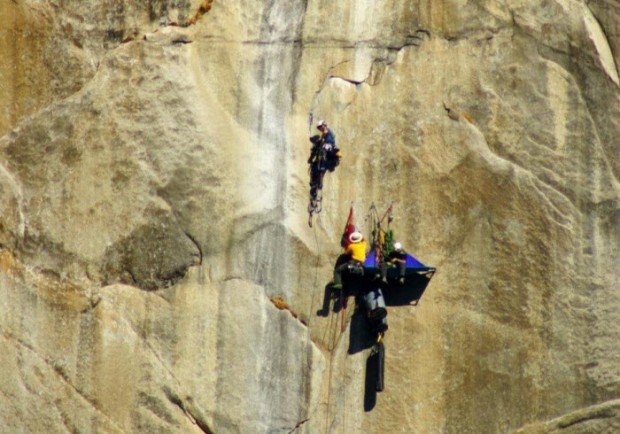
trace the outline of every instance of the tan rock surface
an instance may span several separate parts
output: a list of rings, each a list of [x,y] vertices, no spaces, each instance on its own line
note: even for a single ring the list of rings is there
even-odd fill
[[[78,287],[57,278],[43,278],[20,265],[8,252],[2,251],[2,316],[3,366],[0,385],[4,397],[2,408],[3,432],[62,432],[66,429],[82,432],[242,432],[290,429],[313,413],[325,368],[323,356],[310,341],[307,329],[286,312],[277,310],[265,297],[261,288],[238,280],[231,280],[222,284],[209,284],[196,268],[176,287],[154,294],[130,286],[116,285],[95,289]],[[14,306],[29,305],[30,311],[15,310]]]
[[[0,420],[6,432],[421,432],[579,432],[616,426],[620,352],[619,255],[620,93],[618,83],[617,1],[446,1],[437,2],[367,1],[100,2],[88,8],[82,2],[0,1],[0,13],[10,23],[0,30],[0,217]],[[353,201],[361,224],[369,204],[386,205],[397,200],[395,227],[406,248],[439,269],[419,307],[390,308],[385,391],[377,396],[373,410],[364,411],[366,352],[353,349],[364,333],[364,317],[347,310],[344,333],[337,313],[317,317],[348,208]],[[325,179],[324,210],[312,230],[307,225],[309,121],[328,120],[345,155],[341,165]],[[270,304],[280,296],[310,327]],[[596,414],[603,405],[606,420],[575,424],[582,412]]]

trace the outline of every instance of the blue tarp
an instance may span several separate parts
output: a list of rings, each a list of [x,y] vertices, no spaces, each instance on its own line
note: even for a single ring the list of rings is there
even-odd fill
[[[399,306],[411,304],[416,304],[422,296],[435,271],[435,268],[426,266],[411,255],[407,254],[406,264],[405,283],[400,283],[397,281],[398,277],[398,267],[390,266],[387,271],[388,284],[382,284],[383,293],[387,306]],[[378,285],[376,278],[379,265],[376,260],[375,252],[373,251],[368,254],[364,266],[366,271],[364,280],[368,288],[374,288]]]
[[[432,267],[428,267],[423,264],[413,256],[407,253],[406,265],[407,269],[411,269],[415,271],[427,271],[432,269]],[[377,268],[378,266],[376,259],[375,252],[371,251],[367,256],[366,260],[364,263],[364,268]]]

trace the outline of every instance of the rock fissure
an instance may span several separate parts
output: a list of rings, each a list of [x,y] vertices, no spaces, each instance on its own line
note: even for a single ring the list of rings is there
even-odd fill
[[[202,19],[211,9],[215,0],[203,0],[193,17],[189,19],[187,25],[194,25]]]
[[[180,409],[185,415],[194,425],[198,426],[203,433],[208,434],[214,434],[214,432],[209,426],[203,419],[202,417],[198,417],[193,413],[179,396],[179,395],[170,389],[164,386],[164,393],[169,401]]]
[[[178,39],[174,39],[170,42],[174,45],[182,45],[191,44],[193,41],[186,38],[176,38]]]
[[[312,40],[293,38],[289,38],[266,40],[248,39],[250,40],[239,40],[210,36],[205,36],[201,39],[217,44],[235,44],[246,45],[267,46],[272,45],[276,46],[285,45],[294,45],[304,49],[308,48],[329,49],[339,49],[356,50],[363,48],[378,50],[384,49],[394,51],[409,47],[417,47],[421,46],[424,40],[423,38],[418,38],[414,40],[404,41],[395,44],[369,40],[360,42],[340,41],[335,40],[327,44]],[[346,63],[346,61],[340,63]]]
[[[443,107],[446,112],[448,116],[451,120],[457,121],[460,119],[460,115],[454,110],[448,106],[446,102],[443,102]]]
[[[506,32],[510,32],[514,31],[514,25],[504,25],[496,27],[485,29],[478,30],[474,30],[470,32],[466,32],[461,34],[448,36],[443,35],[439,35],[435,33],[432,35],[451,43],[455,43],[463,41],[483,41],[492,39],[496,36]]]
[[[198,251],[199,255],[199,263],[195,265],[202,265],[204,256],[202,247],[201,246],[197,239],[191,234],[187,231],[184,231],[185,235],[189,238],[196,247]]]
[[[287,434],[291,434],[297,430],[304,424],[310,420],[310,418],[305,418],[307,419],[302,420],[295,425]]]
[[[376,86],[379,82],[369,82],[371,77],[374,65],[379,62],[383,63],[386,67],[392,65],[395,60],[395,56],[391,59],[379,56],[372,58],[368,72],[363,80],[355,80],[342,75],[334,74],[333,71],[340,66],[352,62],[352,60],[348,59],[338,62],[330,67],[319,89],[314,94],[308,119],[312,120],[314,111],[316,107],[316,101],[331,78],[339,79],[359,87],[363,82],[371,86]],[[371,45],[366,48],[379,49],[383,49],[397,53],[405,49],[412,47],[420,47],[431,35],[430,31],[423,29],[417,29],[414,35],[410,35],[406,39],[410,41],[397,45],[388,45],[378,46]],[[367,45],[358,42],[351,46],[347,47],[338,47],[343,48],[355,49]],[[351,105],[350,102],[345,108]],[[302,43],[302,47],[307,46]],[[325,48],[325,45],[320,46]]]
[[[358,86],[365,82],[366,79],[362,80],[357,80],[349,79],[345,77],[334,75],[330,76],[329,75],[328,79],[338,79],[353,85]]]
[[[558,427],[562,429],[568,428],[568,427],[587,422],[592,420],[599,419],[604,419],[616,417],[616,413],[611,409],[602,409],[597,411],[592,414],[584,415],[580,417],[571,418],[571,420],[566,421],[558,423]]]

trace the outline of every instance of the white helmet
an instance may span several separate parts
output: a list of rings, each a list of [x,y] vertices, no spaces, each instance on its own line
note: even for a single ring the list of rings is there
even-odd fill
[[[399,242],[395,242],[393,246],[394,249],[397,250],[401,250],[402,248],[402,244]]]
[[[363,240],[363,235],[359,232],[352,232],[349,237],[349,241],[352,243],[357,243]]]
[[[316,125],[317,129],[318,128],[322,126],[326,126],[326,124],[324,120],[319,120]]]

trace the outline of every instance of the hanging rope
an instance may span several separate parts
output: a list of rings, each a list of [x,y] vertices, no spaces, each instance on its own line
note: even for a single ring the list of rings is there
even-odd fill
[[[328,384],[327,389],[326,417],[325,420],[325,433],[329,433],[330,412],[331,390],[331,381],[333,374],[333,352],[330,351],[329,364]]]
[[[344,288],[342,291],[341,289],[340,302],[340,310],[339,314],[340,318],[340,333],[344,332],[345,327],[345,323],[346,309],[347,300],[344,293]]]
[[[349,244],[348,236],[354,231],[354,210],[353,203],[352,201],[346,223],[343,232],[343,239],[341,239],[341,247],[346,248]],[[341,291],[340,300],[340,317],[341,315],[340,325],[341,333],[343,333],[346,327],[346,310],[348,306],[348,294],[346,294],[343,287]]]
[[[313,317],[315,298],[317,292],[319,269],[321,252],[318,237],[317,229],[315,227],[313,231],[314,233],[316,257],[315,269],[313,287],[310,306],[310,310],[309,314],[307,318],[308,326],[309,328],[311,323],[310,318]]]
[[[336,346],[340,336],[338,332],[338,314],[335,314],[332,302],[335,298],[330,295],[327,308],[330,313],[328,326],[325,329],[321,338],[321,345],[326,348],[331,352]],[[310,326],[310,319],[313,314],[315,306],[315,300],[317,292],[320,292],[319,277],[319,269],[321,253],[320,245],[318,235],[318,230],[315,226],[313,229],[314,235],[316,254],[317,258],[315,264],[315,269],[313,286],[313,290],[311,298],[310,314],[308,316],[308,326]],[[322,222],[319,215],[316,221],[320,224]]]

